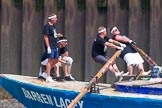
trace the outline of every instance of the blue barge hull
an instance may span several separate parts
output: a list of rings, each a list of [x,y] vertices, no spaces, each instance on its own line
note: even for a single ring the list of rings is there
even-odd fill
[[[46,83],[45,81],[39,80],[35,77],[26,76],[18,75],[5,74],[1,74],[0,77],[0,85],[7,91],[15,98],[25,106],[28,108],[66,108],[85,86],[89,82],[85,82],[73,81],[74,82],[68,81],[62,82]],[[127,93],[119,92],[111,88],[109,84],[99,84],[100,88],[100,94],[91,93],[87,93],[75,106],[75,108],[127,108],[162,108],[162,96],[160,95],[149,95],[143,94]]]
[[[128,82],[125,81],[118,83],[115,84],[115,88],[117,91],[131,93],[145,94],[156,95],[162,95],[162,83],[160,79],[160,81],[156,81],[156,78],[155,81],[146,80],[142,80],[128,81],[130,82],[126,81]]]

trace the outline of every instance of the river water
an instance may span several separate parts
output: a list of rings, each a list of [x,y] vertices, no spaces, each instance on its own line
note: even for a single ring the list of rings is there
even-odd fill
[[[6,91],[2,88],[0,86],[0,108],[27,108],[15,99]]]
[[[1,99],[0,102],[0,108],[27,108],[25,106],[20,103],[15,99]]]

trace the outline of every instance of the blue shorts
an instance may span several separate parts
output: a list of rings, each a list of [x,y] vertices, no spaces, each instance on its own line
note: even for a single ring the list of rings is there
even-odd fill
[[[47,57],[50,58],[54,58],[58,59],[59,58],[59,54],[58,49],[51,49],[51,54],[47,54]]]

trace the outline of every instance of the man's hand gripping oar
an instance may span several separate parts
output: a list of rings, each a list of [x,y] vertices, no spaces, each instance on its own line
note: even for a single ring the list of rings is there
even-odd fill
[[[107,71],[109,67],[116,59],[121,53],[121,50],[116,51],[115,53],[107,62],[98,72],[94,77],[90,80],[88,85],[84,87],[84,88],[75,98],[72,102],[72,104],[71,102],[67,108],[73,108],[78,101],[88,92],[93,84],[96,83],[97,79],[99,79],[102,75],[103,77],[103,74]]]

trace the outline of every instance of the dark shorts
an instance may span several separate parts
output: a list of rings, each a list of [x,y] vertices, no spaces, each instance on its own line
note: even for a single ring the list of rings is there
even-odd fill
[[[51,49],[51,54],[47,54],[47,57],[50,58],[54,58],[58,59],[59,58],[59,54],[58,49]]]
[[[106,56],[99,55],[93,58],[95,62],[99,63],[103,65],[107,63],[106,62],[110,59],[108,58],[110,57]]]

